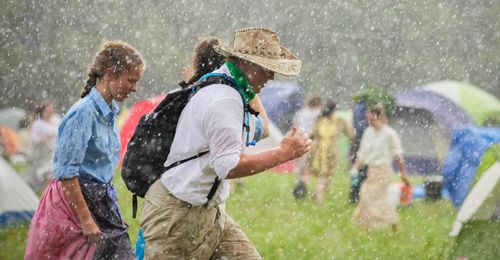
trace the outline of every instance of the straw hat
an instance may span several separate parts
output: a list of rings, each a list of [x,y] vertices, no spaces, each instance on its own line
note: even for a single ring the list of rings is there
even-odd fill
[[[279,74],[290,76],[295,76],[299,74],[301,67],[301,61],[290,51],[282,46],[281,45],[277,33],[265,28],[248,28],[244,29],[238,30],[235,33],[232,48],[222,41],[216,46],[216,50],[223,55],[227,57],[234,57],[251,62]]]

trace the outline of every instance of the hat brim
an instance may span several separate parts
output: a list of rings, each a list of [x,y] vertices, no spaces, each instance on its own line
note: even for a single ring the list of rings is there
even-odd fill
[[[281,53],[283,58],[268,58],[260,56],[240,53],[235,51],[231,48],[224,44],[221,41],[215,49],[221,54],[227,57],[236,57],[250,62],[258,65],[266,69],[282,75],[291,76],[297,76],[300,72],[302,63],[292,52],[285,48],[281,46]]]

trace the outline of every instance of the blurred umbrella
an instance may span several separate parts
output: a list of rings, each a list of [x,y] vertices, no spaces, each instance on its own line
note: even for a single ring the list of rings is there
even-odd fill
[[[279,128],[282,133],[286,133],[291,128],[294,114],[303,106],[304,99],[301,87],[297,81],[287,81],[273,80],[266,84],[266,87],[261,91],[260,97],[263,105],[271,121]]]

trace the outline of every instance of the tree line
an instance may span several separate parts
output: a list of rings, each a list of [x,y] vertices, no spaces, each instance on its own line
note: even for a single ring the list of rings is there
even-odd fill
[[[33,100],[50,99],[55,101],[62,112],[79,97],[86,77],[86,69],[92,57],[104,40],[117,39],[129,42],[140,50],[148,65],[138,93],[130,102],[171,90],[181,78],[182,68],[190,61],[190,54],[198,38],[204,36],[217,36],[231,43],[234,29],[252,26],[268,27],[278,32],[282,42],[303,60],[303,68],[298,80],[306,92],[316,92],[330,96],[343,105],[349,104],[352,95],[368,85],[382,86],[392,91],[414,87],[429,82],[448,79],[468,82],[500,97],[500,17],[500,2],[472,0],[446,1],[433,0],[411,1],[384,0],[380,1],[301,1],[297,0],[277,1],[197,1],[193,0],[175,1],[131,1],[79,1],[61,0],[45,1],[23,0],[0,0],[2,5],[0,27],[0,106],[24,106]]]

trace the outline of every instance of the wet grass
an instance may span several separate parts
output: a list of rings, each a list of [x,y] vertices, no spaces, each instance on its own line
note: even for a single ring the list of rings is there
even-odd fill
[[[497,220],[491,220],[489,221],[471,221],[465,224],[461,232],[463,233],[454,242],[450,255],[450,259],[455,259],[456,257],[465,256],[470,260],[477,259],[500,259],[500,249],[499,245],[500,239],[500,222]]]
[[[443,259],[447,235],[455,216],[455,211],[447,201],[428,202],[418,201],[410,208],[399,209],[401,221],[401,228],[396,234],[389,227],[365,233],[352,223],[351,217],[356,206],[348,203],[348,176],[336,175],[333,181],[333,188],[324,204],[316,204],[309,197],[299,202],[290,194],[295,180],[292,176],[282,176],[275,174],[265,174],[260,176],[251,177],[244,183],[244,188],[236,192],[227,203],[227,211],[242,227],[265,259],[426,259]]]
[[[0,259],[10,260],[11,259],[23,259],[28,229],[27,225],[18,226],[5,230],[0,230]]]
[[[291,193],[295,181],[293,176],[270,173],[265,173],[245,179],[244,185],[233,193],[227,203],[226,210],[243,229],[265,259],[443,259],[450,244],[447,234],[456,215],[455,211],[447,201],[438,201],[434,202],[418,201],[410,208],[400,209],[401,227],[397,233],[393,233],[391,229],[387,228],[365,233],[353,224],[351,218],[355,206],[348,203],[348,176],[341,174],[335,175],[333,182],[333,187],[324,204],[313,203],[310,197],[303,200],[295,200]],[[0,231],[0,259],[22,259],[27,232],[27,227],[18,227],[5,231]],[[130,225],[129,234],[134,245],[136,239],[139,219],[132,219],[131,197],[120,178],[116,178],[115,183],[123,216]]]

